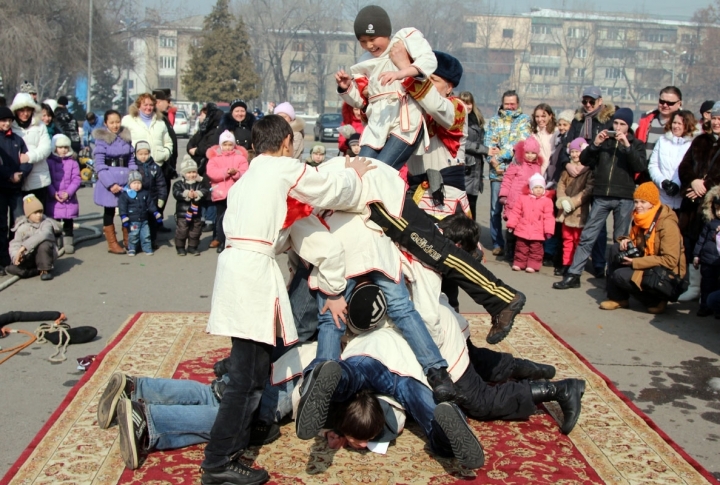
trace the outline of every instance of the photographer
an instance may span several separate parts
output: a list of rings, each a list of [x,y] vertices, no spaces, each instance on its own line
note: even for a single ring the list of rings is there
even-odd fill
[[[600,304],[602,310],[612,310],[629,307],[629,295],[633,296],[643,303],[650,314],[659,314],[664,312],[668,302],[667,297],[657,292],[652,286],[648,271],[656,267],[662,266],[680,278],[684,278],[686,266],[681,235],[676,214],[669,206],[661,204],[659,190],[651,181],[638,186],[633,195],[634,202],[633,221],[629,236],[623,236],[612,246],[610,254],[610,266],[607,284],[607,293],[608,299]]]

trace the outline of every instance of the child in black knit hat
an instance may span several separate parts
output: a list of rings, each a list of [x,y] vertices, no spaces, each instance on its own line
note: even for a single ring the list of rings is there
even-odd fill
[[[210,192],[209,180],[198,175],[197,163],[187,154],[180,166],[180,178],[173,184],[172,193],[177,202],[175,215],[177,226],[176,225],[175,245],[178,256],[184,256],[188,253],[195,256],[199,256],[198,248],[202,231],[203,224],[199,208],[203,200],[207,199]],[[187,250],[185,247],[187,241]]]

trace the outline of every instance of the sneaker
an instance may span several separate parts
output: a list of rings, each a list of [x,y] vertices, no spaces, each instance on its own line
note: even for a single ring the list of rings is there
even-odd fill
[[[455,399],[456,395],[456,391],[453,383],[445,367],[437,369],[433,368],[429,369],[426,377],[429,384],[433,391],[433,396],[436,402],[439,403]]]
[[[492,254],[495,256],[503,256],[504,254],[504,248],[500,247],[497,247],[492,250]]]
[[[296,433],[299,439],[308,440],[316,437],[326,421],[331,397],[337,386],[342,374],[340,365],[334,361],[324,361],[319,364],[310,372],[306,376],[300,391],[300,399],[297,412],[296,427]]]
[[[433,413],[435,420],[448,438],[454,455],[460,464],[470,469],[476,469],[480,468],[484,465],[485,459],[483,448],[473,431],[468,424],[466,419],[456,404],[447,402],[437,405]]]
[[[132,250],[128,250],[127,254],[129,257],[133,257],[136,256],[136,251]]]
[[[269,444],[278,439],[281,435],[279,426],[275,423],[268,424],[261,422],[253,424],[250,435],[249,446],[261,446]]]
[[[145,255],[148,256],[153,256],[154,254],[155,253],[151,251],[149,252],[145,252]]]
[[[50,271],[41,271],[40,273],[40,277],[42,281],[49,281],[53,279],[54,277]]]
[[[123,460],[127,468],[133,470],[138,468],[143,454],[146,453],[148,445],[148,431],[147,420],[143,404],[127,399],[122,399],[117,406],[117,416],[119,427],[120,449]]]
[[[259,485],[264,483],[269,480],[269,475],[266,470],[252,468],[244,464],[238,458],[230,461],[222,467],[214,468],[202,468],[201,485]]]
[[[115,372],[111,377],[98,403],[97,416],[97,420],[98,426],[102,429],[107,429],[116,421],[117,413],[117,406],[119,401],[125,399],[130,399],[135,386],[135,379],[121,372]]]
[[[200,254],[200,253],[196,247],[188,247],[187,252],[187,254],[189,254],[193,256],[199,256]]]
[[[176,248],[177,255],[180,256],[186,256],[187,252],[184,248]]]

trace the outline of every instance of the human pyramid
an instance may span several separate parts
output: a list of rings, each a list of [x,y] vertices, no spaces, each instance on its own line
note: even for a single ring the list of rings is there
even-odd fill
[[[407,27],[392,35],[389,17],[380,6],[362,8],[355,20],[355,33],[366,54],[349,71],[336,73],[338,92],[347,105],[364,110],[367,121],[357,158],[336,157],[313,167],[292,158],[294,132],[283,116],[267,115],[252,127],[252,145],[257,155],[228,193],[222,227],[226,248],[219,256],[207,332],[232,339],[230,356],[214,365],[217,379],[210,385],[184,380],[156,379],[117,373],[112,376],[98,405],[98,425],[103,429],[118,423],[121,453],[128,469],[138,468],[148,451],[171,449],[206,442],[202,484],[261,484],[269,479],[268,471],[248,466],[239,458],[247,447],[265,445],[280,437],[279,421],[294,417],[298,439],[308,440],[321,435],[331,448],[366,448],[370,442],[388,443],[402,433],[407,414],[419,424],[436,456],[455,457],[462,466],[477,470],[484,465],[483,448],[465,420],[527,419],[541,402],[557,401],[564,413],[559,432],[570,434],[578,419],[586,382],[574,378],[554,382],[555,368],[473,345],[467,321],[448,302],[440,287],[448,284],[462,288],[492,316],[492,326],[486,343],[497,344],[508,335],[526,300],[524,295],[495,277],[480,261],[478,225],[468,217],[470,203],[457,174],[463,175],[468,107],[451,93],[463,74],[459,61],[446,53],[433,52],[421,32]],[[287,250],[294,265],[288,287],[275,258]]]

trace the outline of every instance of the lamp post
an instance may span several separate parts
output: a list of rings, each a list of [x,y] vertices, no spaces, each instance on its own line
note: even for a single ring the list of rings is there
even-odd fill
[[[87,71],[87,92],[86,113],[89,113],[91,110],[91,93],[92,71],[92,64],[91,60],[92,54],[92,43],[93,11],[93,0],[89,0],[89,29],[88,48]]]
[[[663,50],[663,53],[672,58],[671,82],[672,87],[673,86],[675,85],[675,74],[676,60],[687,53],[687,51],[684,51],[680,53],[671,53],[666,50]]]

